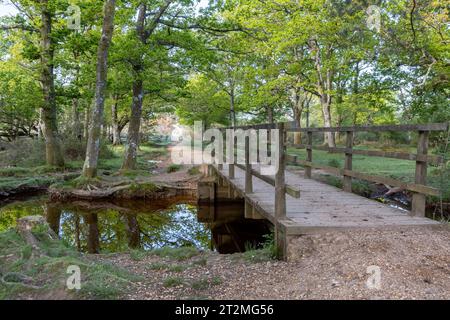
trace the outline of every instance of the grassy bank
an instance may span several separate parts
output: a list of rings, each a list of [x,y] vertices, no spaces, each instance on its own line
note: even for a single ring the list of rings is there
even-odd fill
[[[81,158],[66,162],[65,168],[54,168],[43,165],[39,165],[43,161],[38,161],[33,162],[23,160],[17,167],[15,163],[7,165],[4,161],[4,166],[0,168],[0,195],[6,196],[37,189],[46,188],[53,184],[70,181],[78,177],[82,170],[83,162]],[[138,169],[131,171],[121,172],[122,175],[129,178],[135,178],[139,176],[149,176],[156,165],[154,161],[158,157],[166,155],[167,151],[166,147],[153,146],[144,144],[140,148],[138,155]],[[118,146],[106,145],[104,149],[108,150],[102,153],[103,157],[99,162],[99,173],[109,175],[119,172],[122,164],[124,151],[125,146]],[[30,155],[32,158],[36,155]]]
[[[126,293],[130,285],[141,279],[125,270],[106,263],[93,262],[57,240],[52,240],[44,233],[37,230],[32,232],[40,241],[41,255],[33,254],[32,248],[13,230],[0,233],[0,299],[23,299],[27,298],[40,299],[73,299],[77,298],[90,299],[115,299]],[[66,284],[67,278],[71,275],[67,273],[68,266],[80,266],[81,274],[81,290],[68,290]]]

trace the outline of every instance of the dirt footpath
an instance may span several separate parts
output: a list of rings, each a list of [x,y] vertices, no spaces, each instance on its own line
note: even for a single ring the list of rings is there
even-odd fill
[[[448,226],[441,229],[407,229],[399,231],[361,231],[343,232],[301,237],[295,240],[293,244],[292,254],[298,259],[294,262],[283,262],[273,261],[255,262],[245,258],[241,254],[221,255],[213,253],[203,253],[181,262],[150,255],[139,261],[131,259],[129,255],[116,255],[112,257],[100,257],[144,276],[145,280],[133,286],[132,291],[124,298],[131,299],[298,299],[450,299],[450,232]],[[380,269],[380,282],[376,283],[376,275],[367,272],[370,265]],[[368,280],[373,284],[371,290],[366,284]]]

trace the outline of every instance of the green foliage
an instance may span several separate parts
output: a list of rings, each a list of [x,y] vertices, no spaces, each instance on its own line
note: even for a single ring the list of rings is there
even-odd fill
[[[188,174],[193,176],[196,175],[200,174],[200,170],[198,166],[195,166],[193,167],[188,170]]]
[[[247,261],[253,263],[259,263],[269,261],[276,259],[278,254],[277,249],[275,244],[274,235],[272,232],[271,234],[265,235],[265,240],[263,245],[261,249],[249,248],[243,253],[242,252],[242,257]]]
[[[171,173],[176,172],[180,170],[181,170],[182,166],[177,164],[172,164],[167,167],[167,173]]]

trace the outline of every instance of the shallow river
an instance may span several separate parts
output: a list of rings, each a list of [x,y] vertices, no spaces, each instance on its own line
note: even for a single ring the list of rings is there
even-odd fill
[[[243,219],[243,205],[239,203],[222,204],[218,206],[197,206],[196,201],[188,198],[176,198],[169,201],[131,201],[95,202],[75,201],[62,203],[52,202],[45,196],[38,196],[29,199],[16,201],[6,204],[0,205],[0,232],[15,226],[16,219],[28,215],[41,215],[45,217],[50,226],[65,243],[76,248],[82,252],[97,253],[118,252],[125,251],[129,248],[141,248],[149,250],[166,246],[175,247],[192,246],[205,250],[215,250],[221,253],[242,252],[249,248],[254,248],[260,246],[264,240],[263,235],[270,232],[267,222]]]

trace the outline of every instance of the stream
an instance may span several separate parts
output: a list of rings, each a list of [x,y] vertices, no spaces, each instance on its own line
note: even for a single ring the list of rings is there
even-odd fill
[[[261,247],[264,241],[264,235],[270,233],[269,225],[265,222],[245,219],[244,214],[243,204],[239,203],[222,204],[218,206],[198,206],[195,199],[184,197],[178,197],[163,201],[126,200],[122,201],[75,201],[60,203],[50,201],[47,196],[43,195],[24,199],[17,199],[7,203],[0,204],[0,232],[15,227],[16,218],[32,215],[41,215],[45,217],[49,225],[66,245],[76,248],[79,252],[94,253],[104,253],[123,252],[131,248],[138,248],[149,250],[165,247],[180,247],[191,246],[203,250],[212,250],[222,253],[242,252],[250,248]]]

